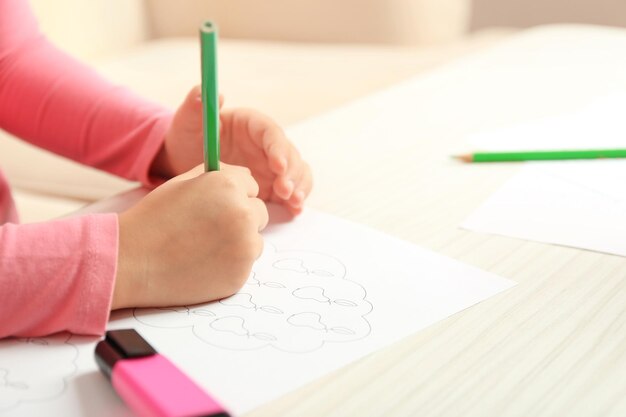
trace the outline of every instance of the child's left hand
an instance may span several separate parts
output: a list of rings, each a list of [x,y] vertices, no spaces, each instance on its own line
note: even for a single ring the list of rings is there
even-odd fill
[[[286,137],[283,131],[274,121],[258,112],[250,109],[228,109],[220,112],[220,159],[225,163],[248,167],[259,186],[259,199],[283,204],[294,214],[300,213],[305,199],[312,189],[312,176],[308,164],[302,160],[298,151]],[[202,121],[202,106],[199,87],[194,87],[177,111],[166,135],[164,145],[153,166],[153,172],[166,177],[178,175],[201,163],[203,158]],[[223,103],[220,96],[220,109]]]

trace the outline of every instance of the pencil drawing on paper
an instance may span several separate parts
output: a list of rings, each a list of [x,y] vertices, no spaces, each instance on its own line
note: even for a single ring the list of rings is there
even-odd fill
[[[351,342],[365,338],[371,333],[371,327],[366,317],[374,308],[368,300],[365,288],[357,282],[348,279],[346,266],[333,256],[313,251],[295,250],[281,251],[266,242],[263,254],[254,265],[252,273],[240,292],[228,298],[208,304],[175,308],[136,309],[132,312],[136,320],[148,326],[160,328],[189,328],[198,339],[205,343],[222,348],[234,350],[253,350],[270,346],[280,351],[302,353],[314,351],[329,343]]]
[[[43,338],[13,338],[0,341],[0,414],[29,403],[39,403],[60,397],[66,391],[69,378],[76,373],[77,369],[76,361],[78,357],[78,348],[70,342],[71,334],[61,334]]]

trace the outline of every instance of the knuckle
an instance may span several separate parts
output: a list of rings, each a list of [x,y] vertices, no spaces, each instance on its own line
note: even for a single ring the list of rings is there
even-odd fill
[[[237,184],[236,180],[232,176],[232,175],[224,171],[205,174],[198,178],[202,181],[202,185],[208,189],[217,189],[228,190],[232,189],[237,188]]]
[[[227,213],[230,218],[231,223],[239,233],[244,233],[248,230],[252,229],[251,225],[254,223],[254,218],[253,214],[249,208],[237,201]]]
[[[248,176],[251,176],[252,174],[252,172],[250,168],[249,167],[241,166],[237,166],[237,169],[244,174]]]
[[[231,191],[237,188],[237,183],[233,177],[228,175],[223,175],[219,177],[219,184],[221,188]]]
[[[282,127],[276,124],[273,120],[269,119],[268,123],[271,123],[271,127],[269,131],[272,135],[274,137],[279,141],[281,142],[286,141],[286,135]]]

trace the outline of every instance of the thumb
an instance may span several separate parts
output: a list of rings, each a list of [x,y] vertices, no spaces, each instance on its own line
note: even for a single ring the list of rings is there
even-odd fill
[[[178,182],[188,180],[199,176],[203,174],[204,174],[204,164],[201,164],[196,166],[190,170],[184,173],[170,179],[168,182]]]
[[[190,90],[183,101],[178,108],[175,115],[175,122],[182,128],[188,130],[200,130],[202,127],[202,110],[201,89],[199,85],[197,85]]]
[[[200,85],[195,85],[188,93],[183,102],[179,107],[176,113],[176,117],[181,126],[187,129],[199,129],[202,125],[202,93]],[[221,93],[219,96],[219,109],[221,110],[224,104],[224,97]]]

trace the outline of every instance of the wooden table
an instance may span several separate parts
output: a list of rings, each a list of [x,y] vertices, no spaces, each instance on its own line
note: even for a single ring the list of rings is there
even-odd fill
[[[254,412],[248,416],[421,416],[626,416],[626,258],[466,231],[457,227],[467,215],[520,168],[517,164],[463,165],[450,160],[449,155],[463,148],[463,137],[469,133],[574,109],[585,104],[590,98],[626,88],[626,30],[579,26],[556,26],[530,30],[481,53],[419,77],[404,84],[295,127],[289,132],[313,167],[316,181],[311,206],[376,228],[518,282],[518,286],[336,372]],[[414,118],[413,129],[400,130],[390,125],[385,136],[368,134],[384,121]]]

